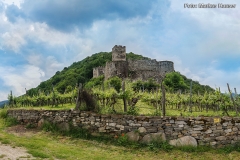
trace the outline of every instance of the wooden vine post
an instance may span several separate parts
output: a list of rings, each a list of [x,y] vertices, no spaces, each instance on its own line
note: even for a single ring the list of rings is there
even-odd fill
[[[161,99],[162,105],[162,116],[166,116],[166,105],[165,100],[166,102],[165,93],[165,87],[163,83],[165,76],[165,74],[161,75],[160,76],[161,80],[161,84],[162,96],[162,101]]]
[[[76,105],[75,110],[80,110],[81,100],[82,84],[83,83],[79,83],[78,94],[77,93]]]
[[[191,79],[190,90],[190,99],[189,104],[190,108],[189,106],[189,110],[192,114],[192,81]]]
[[[166,101],[165,96],[165,88],[163,84],[164,83],[161,83],[162,95],[162,115],[165,116],[166,114],[166,112],[165,99]],[[162,80],[162,82],[163,82],[163,81]]]
[[[238,107],[235,102],[232,95],[228,82],[227,84],[228,90],[230,94],[230,97],[232,101],[236,111],[236,115],[238,116],[239,115],[238,108]]]
[[[127,103],[125,95],[125,81],[123,81],[122,84],[123,100],[124,106],[124,111],[126,114],[127,110]]]
[[[9,102],[9,106],[12,107],[13,107],[13,102],[14,104],[13,99],[12,91],[11,89],[10,94],[8,98]]]

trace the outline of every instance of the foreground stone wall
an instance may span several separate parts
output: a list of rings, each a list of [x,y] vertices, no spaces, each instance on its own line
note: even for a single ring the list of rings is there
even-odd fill
[[[166,139],[170,141],[170,144],[176,142],[177,140],[188,139],[186,140],[192,139],[196,140],[196,145],[210,145],[214,147],[220,147],[235,143],[240,140],[240,118],[236,117],[223,117],[219,118],[207,117],[190,117],[186,118],[182,117],[137,116],[123,115],[102,115],[90,112],[69,110],[8,110],[8,114],[9,116],[17,118],[17,120],[23,124],[27,124],[29,123],[37,125],[41,125],[42,122],[45,121],[56,123],[63,127],[67,124],[72,123],[74,126],[86,128],[93,133],[104,133],[114,135],[119,135],[123,133],[129,134],[130,136],[134,137],[133,140],[140,141],[149,141],[149,138],[154,137],[158,135],[162,136],[162,139]]]

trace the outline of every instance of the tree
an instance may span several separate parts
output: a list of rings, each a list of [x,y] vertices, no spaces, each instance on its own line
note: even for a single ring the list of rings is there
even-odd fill
[[[188,87],[184,81],[184,80],[180,73],[178,72],[170,72],[172,73],[167,73],[166,75],[163,83],[166,85],[169,90],[173,91],[184,90],[188,88]]]
[[[120,92],[121,86],[122,81],[121,80],[119,77],[116,76],[111,78],[106,82],[109,83],[113,88],[114,86],[114,89],[118,92]]]

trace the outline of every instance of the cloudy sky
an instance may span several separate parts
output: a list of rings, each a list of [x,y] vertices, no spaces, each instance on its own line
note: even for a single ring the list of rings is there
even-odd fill
[[[42,81],[46,80],[65,67],[70,65],[74,62],[79,61],[90,55],[101,51],[105,51],[109,52],[115,44],[127,46],[127,52],[132,52],[146,56],[158,60],[170,60],[174,62],[175,66],[175,70],[180,72],[188,77],[198,81],[202,84],[209,85],[214,88],[220,86],[223,92],[227,90],[226,83],[229,83],[232,88],[236,87],[240,94],[240,1],[236,0],[154,0],[118,0],[30,0],[0,0],[0,100],[5,100],[12,89],[14,95],[18,96],[25,92],[25,88],[29,89],[35,87]],[[184,8],[184,3],[193,4],[201,3],[222,4],[236,4],[236,8],[227,9],[227,8],[204,9],[198,8]]]

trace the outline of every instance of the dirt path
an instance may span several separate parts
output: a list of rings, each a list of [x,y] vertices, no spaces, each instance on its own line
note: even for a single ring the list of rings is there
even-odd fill
[[[25,148],[19,147],[13,147],[9,145],[3,144],[2,145],[0,141],[0,159],[3,160],[28,160],[37,159],[35,158],[29,154]],[[30,137],[34,134],[38,132],[38,130],[32,129],[26,129],[25,126],[21,125],[15,125],[17,126],[10,127],[6,129],[6,132],[13,134],[17,136],[25,136]]]
[[[15,147],[15,148],[8,145],[5,145],[0,143],[0,159],[3,160],[9,160],[9,159],[13,160],[20,159],[18,160],[30,159],[34,159],[31,155],[27,153],[26,149],[18,147]]]

